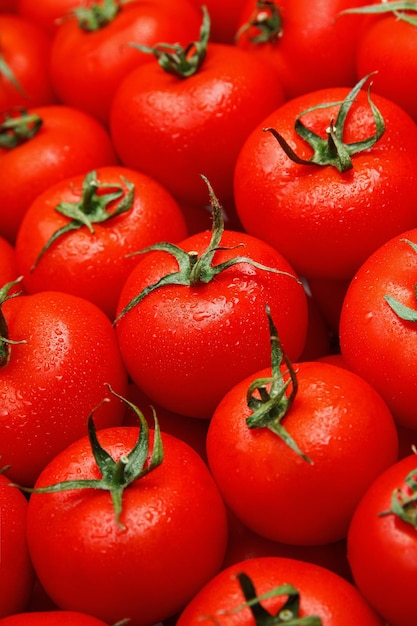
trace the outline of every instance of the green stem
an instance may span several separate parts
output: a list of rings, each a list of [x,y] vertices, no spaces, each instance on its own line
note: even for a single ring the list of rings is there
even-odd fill
[[[73,9],[72,12],[77,18],[80,28],[88,32],[93,32],[103,28],[113,21],[118,14],[121,8],[121,4],[120,0],[103,0],[101,4],[94,3],[88,7],[79,6]]]
[[[417,1],[403,1],[381,2],[381,3],[343,10],[337,15],[342,16],[348,14],[370,14],[379,15],[391,13],[398,19],[405,21],[413,26],[417,26],[417,18],[410,15],[410,12],[417,12]]]
[[[278,5],[272,0],[257,0],[254,10],[247,22],[241,26],[236,35],[235,40],[238,42],[242,35],[246,34],[249,41],[253,44],[257,44],[272,43],[282,36],[283,30],[283,25],[282,18]]]
[[[8,325],[1,306],[8,300],[14,297],[21,295],[21,292],[16,292],[10,293],[10,290],[15,286],[22,281],[23,277],[21,276],[14,281],[6,283],[0,290],[0,367],[3,367],[7,365],[10,359],[11,351],[11,346],[26,343],[26,340],[14,341],[10,339],[9,334]]]
[[[4,112],[2,116],[2,120],[0,124],[0,148],[9,149],[15,148],[29,140],[39,132],[43,122],[41,118],[35,114],[28,114],[26,110],[17,107],[17,109]]]
[[[390,307],[399,318],[405,321],[416,323],[417,321],[417,310],[411,308],[403,304],[392,296],[388,294],[383,297]],[[405,239],[400,239],[409,245],[417,255],[417,245],[409,240]],[[417,300],[417,283],[414,287],[414,295]]]

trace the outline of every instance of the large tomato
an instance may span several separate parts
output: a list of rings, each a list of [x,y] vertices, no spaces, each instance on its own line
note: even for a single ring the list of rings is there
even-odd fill
[[[366,76],[353,88],[331,88],[308,93],[288,101],[263,120],[250,134],[241,150],[236,163],[234,184],[236,209],[245,230],[276,247],[292,264],[298,273],[306,277],[349,280],[369,255],[389,238],[415,226],[417,221],[415,190],[417,183],[417,125],[399,105],[376,94],[370,96],[365,88]]]
[[[397,422],[404,427],[417,429],[417,416],[415,408],[415,399],[417,391],[417,374],[414,367],[417,342],[416,286],[417,282],[417,228],[392,238],[372,254],[360,268],[351,282],[346,294],[341,314],[339,335],[342,353],[348,367],[357,372],[378,390],[390,407]]]
[[[78,441],[62,452],[43,470],[30,497],[27,522],[28,544],[35,570],[45,590],[61,609],[84,611],[103,619],[110,624],[125,618],[130,626],[150,626],[178,612],[221,567],[227,541],[227,520],[224,504],[206,465],[197,453],[180,439],[147,427],[142,415],[140,426],[110,428],[94,433],[92,418],[89,424],[89,436]],[[35,490],[69,480],[69,490],[39,493]]]
[[[343,578],[323,567],[300,560],[277,557],[258,557],[239,562],[223,570],[206,585],[185,608],[177,622],[177,626],[211,626],[216,623],[225,626],[253,626],[253,624],[308,624],[312,626],[345,626],[350,623],[362,626],[382,626],[382,622],[363,598],[356,588]]]
[[[307,326],[307,303],[304,288],[288,263],[279,252],[261,240],[246,234],[222,229],[220,207],[214,203],[214,230],[198,233],[182,241],[175,247],[168,243],[162,243],[149,251],[137,264],[125,282],[119,301],[116,329],[122,356],[133,381],[155,402],[179,414],[200,418],[210,418],[217,404],[228,389],[251,372],[269,363],[268,323],[265,314],[266,303],[270,305],[285,346],[292,358],[297,358],[303,349]]]
[[[89,301],[70,294],[44,291],[36,294],[9,297],[2,292],[0,395],[0,456],[3,463],[11,466],[7,473],[11,479],[23,485],[32,485],[45,464],[71,442],[84,434],[89,413],[103,398],[105,382],[111,384],[122,394],[126,390],[127,378],[111,322],[101,310]],[[98,427],[120,424],[123,419],[122,406],[110,406],[106,404],[98,417]],[[18,343],[5,343],[5,340]]]
[[[142,65],[131,72],[121,83],[115,93],[110,114],[110,129],[114,144],[122,163],[147,173],[162,182],[178,199],[191,205],[206,205],[206,194],[199,177],[202,173],[209,179],[226,208],[232,203],[233,189],[233,169],[237,155],[246,137],[255,125],[283,101],[282,90],[273,70],[247,52],[230,45],[209,42],[209,22],[207,12],[203,18],[200,40],[184,48],[177,46],[172,53],[162,45],[151,50],[159,60]]]
[[[417,533],[415,515],[417,464],[417,456],[413,453],[390,467],[374,481],[361,500],[352,519],[348,535],[348,558],[355,582],[365,598],[388,622],[390,626],[415,626],[415,606],[414,595],[417,583]]]
[[[35,199],[26,212],[19,229],[16,241],[15,252],[19,274],[23,275],[23,283],[27,292],[32,293],[45,290],[60,290],[83,297],[97,304],[113,320],[121,289],[128,275],[137,263],[137,257],[129,255],[146,246],[166,239],[176,242],[187,236],[185,220],[179,206],[168,192],[160,184],[144,174],[121,166],[100,167],[85,175],[73,176],[53,185]]]
[[[152,61],[151,57],[131,45],[132,43],[153,46],[162,41],[178,42],[184,45],[198,36],[200,21],[200,12],[190,0],[150,0],[146,2],[122,2],[118,0],[110,0],[103,4],[102,8],[96,4],[91,8],[91,22],[88,21],[89,9],[84,7],[78,18],[76,12],[62,22],[54,37],[50,60],[50,74],[55,90],[62,102],[86,111],[104,123],[108,122],[110,106],[115,90],[123,78],[136,67]],[[110,15],[110,7],[114,8]]]
[[[56,182],[73,175],[85,173],[97,167],[116,164],[117,160],[109,134],[96,119],[84,112],[64,105],[49,105],[21,111],[9,110],[0,113],[0,187],[2,191],[0,218],[0,234],[13,244],[23,215],[37,195]]]

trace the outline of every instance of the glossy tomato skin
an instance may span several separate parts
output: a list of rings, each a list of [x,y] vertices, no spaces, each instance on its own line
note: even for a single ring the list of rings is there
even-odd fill
[[[63,21],[54,38],[50,58],[50,72],[53,85],[62,102],[86,111],[104,124],[108,123],[110,107],[115,90],[124,77],[137,67],[145,63],[155,62],[154,57],[139,50],[129,44],[137,44],[152,46],[162,42],[187,44],[191,41],[198,39],[201,20],[201,13],[190,0],[153,0],[146,2],[133,2],[122,4],[118,13],[107,25],[95,31],[86,31],[80,26],[76,17]]]
[[[413,229],[391,239],[373,253],[357,272],[348,289],[342,310],[340,324],[340,344],[343,357],[348,366],[370,382],[386,400],[398,424],[407,428],[417,429],[417,421],[414,403],[414,399],[417,392],[417,379],[414,369],[414,358],[416,347],[416,331],[415,322],[402,320],[392,309],[385,299],[386,295],[394,297],[402,303],[414,310],[416,306],[415,287],[417,280],[417,254],[405,240],[417,243],[417,230]]]
[[[270,363],[270,348],[266,305],[269,304],[286,349],[295,358],[301,353],[305,341],[307,325],[307,303],[304,288],[285,259],[275,250],[260,240],[239,232],[225,231],[220,245],[231,249],[216,251],[213,266],[241,255],[290,275],[259,269],[248,263],[235,265],[223,271],[207,284],[201,283],[192,287],[183,285],[164,286],[152,292],[117,321],[116,329],[121,352],[131,378],[153,401],[176,413],[197,418],[210,418],[217,404],[229,388],[260,365]],[[154,251],[144,257],[130,274],[123,287],[118,306],[118,313],[147,286],[156,283],[162,276],[178,270],[178,262],[165,252]],[[205,231],[183,240],[179,245],[184,251],[195,251],[201,254],[209,244],[212,233]]]
[[[207,193],[201,182],[201,173],[207,177],[226,208],[233,195],[232,182],[234,165],[238,152],[246,137],[255,125],[283,101],[282,90],[273,71],[248,53],[231,45],[209,43],[205,60],[197,73],[187,78],[179,78],[163,70],[156,61],[133,70],[120,84],[114,96],[110,116],[110,131],[117,153],[124,164],[149,174],[162,182],[181,201],[198,206],[207,204]]]
[[[227,526],[224,504],[206,465],[195,451],[179,439],[163,432],[164,460],[157,468],[133,483],[124,491],[120,521],[126,529],[117,526],[110,493],[100,490],[67,491],[55,494],[32,494],[28,514],[28,544],[36,572],[47,593],[63,609],[85,611],[112,624],[127,617],[131,626],[146,626],[157,623],[179,611],[199,589],[220,569],[226,546]],[[72,478],[101,477],[86,437],[73,444],[50,463],[39,478],[37,486],[45,485]],[[116,459],[133,449],[138,437],[138,428],[132,426],[107,429],[98,432],[99,443]],[[153,444],[153,431],[151,431],[151,449]]]
[[[5,474],[0,474],[0,507],[1,523],[0,546],[1,551],[0,568],[0,618],[25,610],[30,598],[34,581],[34,573],[27,546],[26,533],[27,500],[19,490],[9,484],[11,479]]]
[[[52,610],[50,611],[43,611],[20,613],[9,616],[0,620],[0,626],[108,626],[107,623],[90,615],[74,611],[64,611]]]
[[[25,486],[31,486],[47,462],[70,443],[86,433],[87,419],[92,410],[109,394],[105,385],[110,384],[120,393],[125,393],[127,377],[111,322],[100,309],[87,300],[61,292],[41,292],[33,295],[24,295],[7,300],[2,308],[8,325],[10,340],[27,342],[13,345],[9,362],[2,367],[0,374],[0,455],[3,463],[12,465],[8,473],[13,481]],[[107,402],[98,416],[97,428],[120,424],[123,418],[123,407],[111,406]]]
[[[322,626],[346,626],[346,623],[355,623],[364,626],[382,626],[382,622],[362,597],[356,588],[343,578],[323,567],[300,560],[281,557],[258,557],[239,562],[223,570],[206,585],[187,606],[177,622],[177,626],[208,626],[214,623],[213,618],[220,617],[222,626],[252,626],[255,620],[248,608],[235,612],[232,611],[244,603],[245,599],[235,576],[242,571],[253,580],[257,594],[260,595],[284,584],[293,584],[300,592],[300,616],[320,616]],[[262,601],[262,606],[275,615],[287,597],[281,596]]]
[[[51,44],[49,39],[42,29],[17,14],[5,14],[0,13],[1,51],[2,61],[8,66],[19,86],[18,88],[4,73],[0,71],[0,112],[15,106],[35,107],[52,104],[56,101],[56,97],[52,85],[48,67],[49,63]]]
[[[37,195],[56,182],[73,175],[85,173],[96,167],[116,164],[118,161],[108,132],[96,119],[86,113],[68,106],[58,104],[29,109],[28,113],[38,116],[42,121],[40,130],[27,141],[12,149],[0,148],[0,186],[2,190],[2,197],[0,211],[0,234],[14,244],[21,220],[26,210]]]
[[[359,15],[349,15],[339,16],[340,11],[368,4],[368,0],[319,0],[312,3],[308,0],[280,0],[271,4],[276,5],[282,23],[280,34],[271,41],[260,43],[252,39],[260,33],[252,26],[248,31],[247,26],[256,7],[254,0],[245,0],[243,4],[238,26],[240,32],[236,45],[249,51],[274,67],[284,90],[285,98],[289,99],[318,89],[330,87],[343,87],[354,84],[356,76],[356,50],[364,18]]]
[[[294,401],[282,423],[302,452],[312,460],[311,464],[295,452],[278,436],[266,428],[249,429],[245,420],[251,413],[246,399],[248,387],[255,379],[272,376],[270,368],[247,377],[228,392],[218,406],[210,422],[207,438],[207,456],[210,469],[227,504],[239,519],[253,531],[269,539],[296,545],[321,545],[341,540],[346,536],[350,520],[357,503],[368,486],[381,471],[398,459],[398,438],[393,418],[384,401],[369,384],[351,372],[329,364],[317,362],[303,362],[295,365],[298,383],[298,391]]]
[[[62,202],[81,202],[85,174],[71,177],[53,185],[38,196],[27,210],[18,231],[15,248],[19,274],[24,275],[23,284],[28,293],[33,293],[45,290],[60,290],[80,296],[94,302],[113,320],[122,285],[136,264],[138,257],[129,255],[161,240],[180,241],[187,236],[185,220],[180,207],[170,194],[157,182],[142,173],[120,166],[109,166],[95,169],[96,177],[101,185],[122,185],[124,195],[108,205],[107,210],[112,213],[129,192],[128,184],[134,186],[134,194],[131,208],[117,217],[93,225],[94,234],[86,227],[70,232],[55,241],[31,271],[38,255],[56,231],[68,224],[71,220],[54,209]]]
[[[380,514],[391,509],[391,497],[394,490],[398,489],[405,490],[405,495],[410,493],[405,481],[407,474],[417,469],[416,456],[414,452],[389,468],[372,483],[359,504],[352,519],[348,535],[348,558],[356,585],[370,604],[386,619],[391,626],[413,626],[415,619],[414,593],[417,582],[417,532],[414,527],[392,514],[380,516]]]
[[[384,118],[386,131],[372,148],[352,156],[352,168],[342,173],[332,166],[307,165],[295,163],[286,155],[270,132],[263,132],[264,127],[273,127],[285,138],[300,157],[310,159],[313,150],[294,131],[294,122],[305,109],[325,103],[340,102],[346,98],[350,90],[346,88],[331,88],[303,95],[288,101],[277,109],[252,131],[241,150],[236,163],[234,181],[236,209],[244,230],[263,239],[281,251],[301,275],[317,279],[350,280],[359,267],[373,251],[391,237],[416,225],[416,204],[413,191],[416,185],[417,125],[398,105],[372,92],[372,100]],[[344,140],[348,143],[364,140],[374,134],[375,128],[366,93],[362,89],[350,110],[345,127]],[[337,114],[339,106],[318,109],[303,116],[302,121],[308,128],[324,137],[331,118]]]

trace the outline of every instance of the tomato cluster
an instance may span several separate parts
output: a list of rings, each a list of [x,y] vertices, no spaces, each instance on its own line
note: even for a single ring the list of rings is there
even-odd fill
[[[417,112],[416,91],[417,2],[352,0],[206,0],[0,0],[0,626],[42,625],[71,626],[263,626],[288,623],[312,626],[415,626],[414,593],[417,583],[417,412],[415,408],[417,335]]]

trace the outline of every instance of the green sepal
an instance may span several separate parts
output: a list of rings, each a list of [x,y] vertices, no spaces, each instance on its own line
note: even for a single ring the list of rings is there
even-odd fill
[[[394,515],[417,530],[417,467],[409,472],[405,478],[406,490],[399,488],[394,489],[391,496],[391,508],[378,514],[381,516]]]
[[[10,67],[7,63],[2,55],[0,53],[0,75],[3,75],[15,88],[21,95],[27,98],[28,96],[27,94],[18,80]]]
[[[332,166],[342,173],[353,167],[352,156],[373,147],[385,132],[385,124],[382,116],[378,109],[371,100],[369,86],[368,93],[368,103],[371,109],[375,123],[375,133],[366,139],[358,142],[345,143],[343,137],[346,119],[353,102],[365,83],[373,73],[366,76],[356,84],[344,101],[327,103],[312,107],[302,112],[296,120],[294,127],[297,134],[302,139],[313,149],[313,155],[309,160],[299,157],[285,139],[276,129],[269,127],[263,128],[264,132],[270,132],[287,155],[295,163],[305,165]],[[303,124],[301,117],[310,112],[318,109],[327,108],[340,104],[339,112],[335,120],[331,119],[324,138],[312,131]]]
[[[121,6],[120,0],[103,0],[103,2],[99,4],[95,2],[88,7],[80,6],[72,9],[72,13],[76,18],[81,29],[90,32],[97,31],[105,27],[114,20],[120,10]]]
[[[200,256],[194,251],[186,252],[177,245],[166,242],[157,243],[129,255],[142,254],[152,251],[163,251],[172,255],[178,263],[178,271],[168,274],[155,283],[147,287],[130,301],[117,316],[113,323],[115,324],[127,313],[136,306],[151,292],[168,285],[181,285],[190,287],[200,283],[206,284],[212,281],[215,277],[226,269],[239,263],[248,263],[259,269],[288,276],[300,283],[299,278],[292,274],[270,267],[265,266],[247,257],[238,256],[213,266],[212,262],[216,251],[228,249],[220,246],[224,230],[224,222],[222,208],[207,178],[202,175],[203,179],[208,187],[213,219],[211,239],[207,248]]]
[[[29,140],[37,134],[42,126],[43,120],[36,114],[29,114],[25,109],[17,108],[16,110],[12,109],[3,113],[3,118],[0,124],[0,148],[7,149],[11,149],[15,148]]]
[[[400,318],[405,321],[413,322],[417,322],[417,310],[411,308],[403,304],[392,296],[387,294],[383,297],[395,314]],[[405,239],[400,240],[404,242],[411,246],[411,247],[417,255],[417,245],[409,240]],[[417,283],[414,287],[414,295],[417,300]]]
[[[392,1],[382,2],[377,4],[342,10],[338,15],[341,16],[348,14],[359,14],[366,15],[370,14],[379,15],[390,13],[394,14],[396,18],[405,21],[413,26],[417,26],[417,18],[410,15],[408,12],[417,12],[417,2],[404,0],[405,1]]]
[[[8,300],[14,297],[21,295],[21,292],[14,292],[10,294],[12,288],[23,280],[23,276],[19,276],[16,280],[6,283],[0,290],[0,367],[6,366],[10,360],[11,348],[12,345],[25,344],[27,340],[13,341],[9,336],[8,326],[2,310],[2,305]]]
[[[279,8],[274,0],[257,0],[255,6],[254,10],[247,22],[240,27],[235,37],[237,43],[243,34],[247,33],[249,41],[253,44],[261,44],[274,42],[283,34],[283,23]],[[251,34],[252,29],[256,31],[256,34]]]

